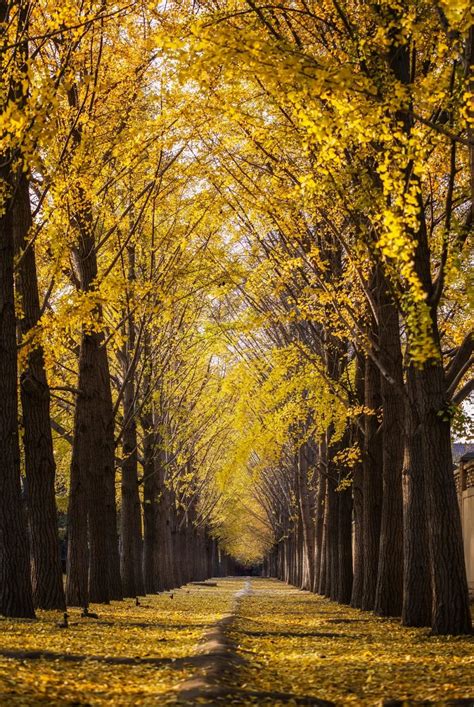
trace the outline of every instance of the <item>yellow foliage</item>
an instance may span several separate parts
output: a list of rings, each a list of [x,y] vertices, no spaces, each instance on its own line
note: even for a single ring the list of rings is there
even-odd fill
[[[312,594],[293,589],[275,580],[253,580],[254,594],[243,599],[232,637],[249,658],[244,669],[238,676],[238,684],[249,691],[274,693],[281,692],[290,696],[329,700],[337,704],[378,705],[384,700],[443,702],[472,696],[472,637],[431,637],[426,629],[408,629],[392,619],[383,619]],[[273,705],[287,704],[276,696],[270,699]],[[262,700],[248,696],[249,702]]]

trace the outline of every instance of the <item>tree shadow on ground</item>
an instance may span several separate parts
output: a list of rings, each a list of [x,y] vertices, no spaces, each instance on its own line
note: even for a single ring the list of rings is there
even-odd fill
[[[249,636],[262,637],[262,638],[274,636],[284,638],[300,637],[303,638],[312,637],[321,638],[348,639],[355,640],[360,638],[360,636],[352,634],[315,631],[256,631],[239,629],[239,633]]]
[[[157,666],[162,665],[169,665],[179,667],[188,659],[178,658],[159,658],[115,656],[105,656],[85,654],[78,654],[40,650],[1,650],[0,657],[22,661],[27,660],[42,660],[51,661],[62,660],[66,662],[76,662],[95,661],[110,664],[118,665],[122,664],[137,665],[143,665],[148,664]]]
[[[195,705],[195,704],[211,706],[216,705],[240,704],[243,705],[255,704],[262,705],[266,704],[272,705],[289,703],[293,705],[313,705],[313,707],[334,707],[335,703],[307,695],[298,695],[294,693],[286,693],[274,691],[268,691],[239,688],[227,688],[213,687],[206,689],[200,689],[186,693],[182,693],[180,697],[176,699],[176,705]]]
[[[354,623],[360,623],[373,621],[373,619],[371,618],[353,618],[349,619],[343,618],[329,618],[327,619],[323,619],[328,623],[339,623],[343,624]]]
[[[177,704],[195,704],[211,706],[217,704],[240,704],[244,705],[253,704],[265,704],[272,705],[289,703],[299,705],[313,705],[313,707],[334,707],[336,703],[308,695],[300,695],[293,693],[288,693],[237,688],[229,689],[212,689],[208,691],[203,691],[196,702],[185,700],[177,700]],[[387,699],[380,703],[381,707],[474,707],[474,699],[466,698],[460,698],[443,701],[435,701],[397,700]]]
[[[104,620],[94,620],[93,626],[102,626],[118,628],[140,628],[153,630],[158,629],[169,631],[182,630],[186,629],[191,630],[198,628],[199,629],[205,629],[213,624],[164,624],[160,623],[121,621],[117,622]],[[92,625],[85,622],[74,621],[70,621],[69,626],[87,626]]]
[[[104,655],[79,654],[41,650],[0,650],[0,657],[21,661],[30,660],[38,660],[53,661],[62,660],[66,662],[82,662],[93,661],[106,664],[119,665],[137,665],[166,666],[178,669],[185,668],[197,668],[206,667],[209,661],[209,655],[205,654],[199,654],[177,658],[165,657],[116,656]],[[219,658],[218,654],[212,658]]]

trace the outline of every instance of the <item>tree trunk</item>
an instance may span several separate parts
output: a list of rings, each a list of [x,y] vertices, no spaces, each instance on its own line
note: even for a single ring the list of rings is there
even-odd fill
[[[318,593],[320,580],[322,560],[323,542],[324,505],[326,493],[326,476],[320,473],[319,477],[315,508],[315,532],[314,555],[314,571],[313,592]]]
[[[143,449],[144,459],[143,480],[144,502],[144,577],[146,593],[155,593],[159,591],[159,538],[158,531],[159,527],[158,516],[158,476],[155,472],[153,423],[151,413],[146,413],[143,417],[142,422],[144,434]]]
[[[79,376],[74,425],[74,435],[71,470],[71,483],[68,516],[68,566],[67,603],[85,606],[89,601],[107,603],[110,597],[109,588],[109,560],[110,505],[107,480],[114,472],[115,463],[113,444],[110,439],[112,411],[108,406],[110,389],[106,390],[110,382],[102,357],[107,356],[103,347],[103,336],[94,332],[83,332],[79,361]],[[82,565],[88,554],[89,568]],[[89,590],[83,589],[89,579]]]
[[[27,486],[27,499],[32,557],[32,581],[34,604],[40,608],[64,610],[65,604],[58,534],[57,513],[55,497],[55,463],[51,430],[49,389],[44,366],[42,345],[36,345],[29,352],[20,380],[23,425],[24,433],[23,437]],[[28,234],[32,225],[28,178],[23,172],[19,177],[13,210],[16,253],[20,258],[17,273],[17,286],[21,301],[22,316],[19,320],[20,338],[25,341],[30,333],[38,324],[41,315],[38,288],[34,244],[28,244]]]
[[[436,303],[430,306],[432,342],[435,348],[435,354],[421,366],[413,369],[414,384],[413,389],[416,395],[416,407],[421,423],[421,436],[424,459],[424,474],[426,501],[428,513],[428,539],[432,588],[432,620],[431,627],[434,634],[463,634],[471,632],[471,620],[459,506],[455,489],[451,446],[449,398],[442,362],[442,356],[438,326]],[[430,266],[430,253],[421,195],[418,195],[420,226],[416,236],[415,269],[430,302],[433,295]]]
[[[312,589],[314,578],[314,531],[313,510],[314,500],[312,499],[313,493],[309,483],[309,474],[313,475],[313,470],[310,466],[314,465],[313,452],[311,448],[311,444],[307,443],[299,449],[297,463],[299,512],[301,528],[302,557],[301,558],[301,588],[308,590]]]
[[[421,421],[417,407],[417,394],[415,389],[417,377],[413,366],[409,366],[407,370],[406,393],[404,478],[404,573],[402,623],[408,626],[429,626],[431,622],[431,586],[428,539],[428,523],[424,472],[425,466]]]
[[[403,514],[402,479],[404,427],[403,422],[404,414],[402,360],[398,311],[389,292],[389,284],[379,272],[377,292],[379,323],[378,331],[379,355],[386,372],[381,378],[381,393],[383,409],[383,490],[378,572],[374,611],[383,616],[401,616],[403,589]]]
[[[125,597],[134,597],[139,594],[136,567],[140,559],[136,556],[137,550],[137,540],[136,535],[138,528],[135,517],[136,509],[136,496],[138,495],[136,439],[135,422],[130,418],[125,424],[126,428],[123,435],[123,456],[121,492],[121,512],[120,516],[121,534],[121,571],[123,592]],[[125,392],[124,401],[124,418],[127,414],[128,402],[125,398],[129,396]]]
[[[426,480],[425,488],[429,519],[429,545],[432,585],[432,633],[437,634],[462,634],[471,632],[471,620],[459,507],[454,481],[449,418],[445,412],[447,395],[444,373],[441,363],[426,364],[424,368],[415,371],[419,399],[422,405],[422,435],[426,464],[425,468]]]
[[[79,364],[79,393],[76,404],[82,415],[80,426],[75,427],[74,444],[80,449],[79,458],[87,472],[87,491],[89,558],[89,602],[108,603],[110,598],[109,589],[108,547],[107,536],[106,477],[115,466],[114,453],[111,462],[110,447],[107,436],[110,420],[104,409],[103,396],[109,382],[103,378],[100,363],[103,336],[93,332],[83,334],[81,345],[81,352]]]
[[[337,555],[338,559],[337,578],[337,602],[345,604],[349,604],[351,599],[353,580],[352,545],[352,495],[351,488],[349,487],[337,492],[338,496],[338,540]]]
[[[125,596],[143,595],[145,591],[143,577],[143,552],[141,506],[139,494],[138,475],[138,463],[136,417],[136,397],[134,356],[135,352],[135,325],[133,316],[129,311],[126,328],[127,340],[123,354],[123,374],[125,382],[123,401],[123,414],[124,418],[123,437],[122,494],[121,528],[122,544],[121,564],[123,589]],[[128,276],[130,282],[135,281],[135,246],[129,246],[127,250],[129,267]]]
[[[337,588],[339,565],[338,551],[339,547],[339,540],[338,536],[339,526],[338,520],[339,510],[339,495],[336,490],[337,485],[337,481],[333,464],[331,463],[329,467],[328,484],[328,510],[327,541],[328,563],[327,568],[328,574],[325,594],[333,600],[337,600]],[[332,457],[334,452],[330,450],[330,457]]]
[[[89,549],[88,545],[87,498],[85,471],[84,465],[79,459],[80,449],[77,443],[73,446],[71,462],[69,497],[67,519],[67,535],[68,541],[67,562],[66,599],[68,605],[86,607],[89,601],[88,581]],[[74,426],[76,430],[81,424],[82,408],[76,405]]]
[[[68,596],[77,601],[87,569],[75,567],[75,563],[84,560],[84,551],[74,545],[83,543],[85,520],[82,507],[76,510],[75,505],[82,504],[81,494],[85,494],[87,501],[87,524],[89,548],[89,593],[85,601],[108,603],[112,593],[118,592],[116,535],[115,518],[115,494],[111,495],[112,481],[115,477],[115,455],[114,420],[106,345],[102,331],[103,315],[100,304],[95,304],[90,314],[90,321],[83,323],[79,358],[78,393],[76,400],[71,476],[71,488],[68,517],[69,552],[68,569],[74,576],[74,582],[68,582]],[[71,253],[77,287],[85,295],[92,293],[97,285],[98,270],[92,205],[79,177],[74,175],[69,186],[74,206],[71,223],[77,235],[76,244]],[[70,163],[72,156],[82,143],[81,123],[75,121],[71,128],[70,150],[66,156],[66,163]],[[68,102],[73,113],[81,110],[78,85],[74,84],[68,91]],[[110,578],[114,578],[115,587],[111,588]]]
[[[328,544],[327,540],[328,536],[328,517],[329,513],[328,506],[329,485],[327,476],[326,474],[324,486],[323,507],[322,536],[321,545],[320,574],[318,592],[321,595],[326,595],[327,580],[328,564],[327,560],[328,554]]]
[[[341,603],[349,603],[351,598],[353,577],[352,552],[352,490],[350,486],[344,487],[344,483],[347,479],[349,471],[339,462],[334,461],[336,454],[347,447],[350,441],[350,430],[347,428],[341,440],[333,444],[330,452],[331,456],[331,462],[329,468],[330,479],[329,484],[330,488],[334,484],[333,498],[335,506],[331,507],[330,500],[330,515],[334,516],[330,523],[331,547],[331,588],[330,597]]]
[[[34,613],[29,561],[29,552],[21,492],[20,475],[20,458],[18,432],[18,384],[16,326],[14,286],[14,228],[13,217],[16,183],[12,167],[13,160],[19,157],[10,151],[0,152],[0,182],[1,186],[0,209],[0,462],[1,466],[0,477],[0,614],[13,617],[33,617]],[[0,0],[0,34],[1,46],[7,41],[7,32],[12,21],[17,23],[17,37],[23,37],[27,24],[26,8],[20,9],[16,17],[9,14],[14,7],[13,3]],[[16,98],[20,104],[24,95],[16,96],[18,76],[12,76],[8,65],[11,55],[0,52],[0,69],[4,83],[0,111],[4,110],[6,104]],[[12,71],[19,72],[16,65]]]
[[[351,606],[355,608],[362,608],[364,574],[363,573],[364,552],[363,545],[363,465],[361,460],[356,465],[353,471],[352,493],[353,497],[353,521],[354,525],[353,542],[353,556],[354,560],[352,593],[351,598]],[[365,359],[359,355],[356,362],[356,379],[355,384],[356,390],[357,404],[364,405],[364,389]],[[362,430],[357,426],[354,427],[354,437],[360,452],[362,452],[364,443],[364,436]]]
[[[172,504],[171,491],[167,488],[165,480],[166,475],[163,463],[165,460],[163,453],[160,453],[161,462],[159,472],[159,484],[160,500],[159,504],[160,542],[160,552],[161,580],[163,589],[172,589],[175,585],[173,562],[173,550],[171,533],[172,527]]]
[[[365,406],[374,414],[366,414],[365,419],[364,449],[363,458],[363,586],[362,609],[373,610],[375,603],[375,595],[378,567],[380,533],[382,498],[382,437],[377,416],[381,405],[380,394],[380,377],[379,372],[370,358],[366,358],[365,376]]]
[[[0,210],[0,461],[1,465],[0,484],[0,614],[13,617],[34,617],[28,546],[20,483],[20,461],[18,431],[17,370],[17,353],[13,266],[14,262],[13,206],[12,199],[6,198]],[[0,155],[0,181],[14,189],[11,176],[9,161],[6,155]],[[0,28],[7,19],[8,5],[0,0]]]
[[[100,357],[99,364],[102,371],[103,389],[103,395],[101,402],[103,410],[102,415],[105,423],[104,438],[104,449],[107,461],[104,467],[104,484],[105,490],[106,526],[105,531],[106,535],[108,562],[109,598],[115,600],[123,599],[120,569],[120,562],[118,538],[118,521],[117,516],[116,491],[115,445],[113,407],[110,383],[110,376],[108,359],[106,349],[102,346],[100,350]]]
[[[356,464],[353,473],[353,482],[352,486],[353,500],[353,582],[350,604],[353,608],[362,608],[363,588],[363,581],[364,577],[363,566],[364,559],[363,538],[363,467],[362,462]]]

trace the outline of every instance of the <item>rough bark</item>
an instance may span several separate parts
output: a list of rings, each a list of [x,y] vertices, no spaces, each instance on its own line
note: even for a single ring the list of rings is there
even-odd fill
[[[308,442],[299,449],[297,465],[298,483],[299,511],[300,515],[302,539],[302,548],[301,587],[308,590],[312,589],[314,578],[314,532],[313,509],[314,504],[313,491],[310,487],[308,475],[309,473],[313,474],[314,456],[311,446]]]
[[[158,531],[159,527],[158,518],[158,476],[155,470],[153,421],[151,412],[143,415],[142,422],[144,432],[143,451],[144,457],[143,480],[144,506],[144,577],[146,593],[155,593],[159,591],[160,584],[159,575],[159,538]]]
[[[323,544],[324,505],[326,493],[326,476],[321,473],[319,476],[315,508],[315,532],[314,555],[314,575],[313,590],[315,593],[319,592],[319,587],[321,572]],[[322,456],[320,450],[320,461]]]
[[[471,621],[460,515],[454,481],[450,431],[449,398],[443,367],[437,316],[437,303],[433,302],[430,308],[432,341],[435,351],[432,357],[414,370],[416,401],[415,405],[421,421],[421,437],[425,462],[423,472],[425,479],[425,498],[428,511],[428,538],[432,595],[432,619],[431,626],[433,634],[462,634],[471,632]],[[430,254],[422,200],[419,195],[420,226],[416,235],[415,268],[429,300],[433,294],[430,265]]]
[[[2,193],[0,205],[0,465],[0,614],[15,617],[34,617],[29,561],[29,553],[21,493],[18,427],[17,353],[14,284],[14,242],[13,211],[16,184],[12,164],[16,155],[9,151],[0,153],[0,182]],[[28,19],[23,8],[13,20],[10,13],[15,7],[14,3],[0,0],[0,70],[4,70],[9,58],[3,51],[3,45],[6,39],[5,31],[11,21],[16,21],[18,36],[22,36]],[[3,95],[1,111],[7,102],[15,99],[14,86],[10,83]]]
[[[320,571],[320,576],[319,580],[318,593],[322,595],[326,595],[328,567],[328,544],[327,540],[328,536],[328,519],[329,515],[328,506],[329,487],[327,474],[325,478],[325,483],[323,507],[322,533],[321,548]]]
[[[27,540],[20,481],[20,461],[18,431],[17,368],[16,324],[14,300],[14,278],[13,274],[14,248],[12,209],[12,198],[6,201],[0,216],[0,458],[1,462],[0,485],[0,614],[13,617],[33,617],[34,613]],[[6,166],[0,167],[0,181],[13,187],[8,161]],[[0,26],[7,16],[8,5],[0,0]],[[5,154],[0,161],[5,164]]]
[[[115,496],[111,496],[111,482],[115,474],[114,422],[109,372],[105,340],[101,328],[103,317],[100,304],[96,304],[91,313],[92,321],[84,323],[81,337],[75,417],[71,474],[71,487],[68,518],[69,529],[68,534],[70,559],[68,563],[69,571],[74,574],[74,582],[68,582],[68,602],[78,600],[78,587],[83,585],[84,575],[88,573],[89,589],[86,601],[108,602],[111,595],[110,577],[119,585],[116,576],[116,560],[114,516]],[[76,234],[76,244],[72,251],[75,279],[78,289],[85,294],[93,293],[97,285],[98,270],[92,207],[79,177],[73,177],[70,184],[74,205],[71,222]],[[81,124],[76,121],[71,129],[70,148],[65,162],[70,164],[72,156],[82,142]],[[78,568],[73,565],[84,558],[84,552],[73,545],[84,542],[84,526],[87,522],[89,548],[89,568]],[[77,113],[81,111],[78,86],[74,84],[68,91],[68,100],[71,110]],[[85,494],[87,511],[87,521],[81,509],[77,510],[74,505],[82,503],[81,494]],[[118,586],[111,590],[116,593]]]
[[[337,584],[339,564],[338,552],[339,546],[339,524],[338,520],[339,510],[339,495],[336,490],[337,486],[337,479],[335,470],[332,464],[330,464],[328,478],[328,509],[327,542],[328,564],[327,569],[328,573],[325,594],[333,600],[337,600],[338,589]]]
[[[104,449],[106,460],[104,467],[105,515],[105,527],[108,561],[109,598],[115,600],[121,600],[123,596],[121,581],[116,496],[116,477],[113,409],[108,358],[105,348],[101,345],[99,365],[102,371],[102,379],[105,383],[102,393],[101,404],[103,409],[102,416],[104,423]]]
[[[338,529],[337,538],[338,540],[337,553],[338,562],[336,583],[337,589],[337,594],[336,598],[339,603],[349,604],[351,599],[353,580],[352,545],[352,496],[351,487],[338,491]]]
[[[378,568],[382,498],[382,438],[379,421],[377,415],[380,409],[381,402],[380,395],[380,374],[369,357],[366,361],[365,380],[365,406],[374,413],[365,415],[365,425],[363,465],[363,587],[362,608],[366,610],[373,610],[375,603],[375,593]]]
[[[173,510],[172,505],[173,502],[171,490],[166,486],[166,473],[164,463],[166,461],[164,453],[160,452],[159,455],[159,526],[160,548],[160,576],[163,589],[172,589],[175,585],[175,581],[173,563],[173,548],[171,532],[172,530],[172,514]]]
[[[362,604],[364,580],[363,565],[364,561],[363,536],[363,465],[361,460],[356,465],[353,471],[352,491],[353,501],[353,520],[354,524],[353,553],[354,557],[353,580],[351,599],[351,606],[357,608],[361,608]],[[362,406],[364,402],[364,388],[365,360],[362,356],[358,356],[356,363],[356,383],[355,381],[357,403]],[[354,437],[360,451],[362,453],[364,442],[364,436],[362,430],[357,426],[354,427]]]
[[[426,481],[425,489],[429,518],[428,522],[432,591],[432,621],[431,626],[433,634],[462,634],[471,632],[471,621],[459,506],[454,481],[449,418],[444,414],[446,402],[446,388],[442,366],[439,362],[426,366],[414,374],[418,377],[417,388],[423,412],[422,434],[426,463],[425,469]]]
[[[375,604],[375,612],[384,616],[400,616],[402,608],[403,584],[403,520],[402,475],[404,445],[404,411],[402,361],[398,312],[389,290],[389,284],[380,273],[378,285],[377,297],[379,324],[378,330],[379,355],[385,372],[381,377],[381,393],[383,409],[383,488],[381,526],[378,571]]]
[[[145,590],[144,586],[142,561],[143,555],[142,525],[138,478],[138,447],[136,420],[135,351],[135,325],[133,315],[129,312],[127,318],[126,331],[127,339],[123,356],[123,374],[125,383],[123,401],[123,444],[121,529],[121,564],[123,591],[125,596],[143,595]],[[133,246],[129,246],[127,250],[128,254],[128,278],[132,283],[135,278],[135,250]]]
[[[27,486],[27,500],[32,558],[32,581],[34,604],[43,609],[65,609],[65,604],[58,534],[57,513],[55,497],[55,469],[50,414],[50,394],[45,371],[42,346],[38,344],[28,353],[24,369],[21,374],[20,381],[23,427],[23,440]],[[26,342],[33,329],[37,326],[41,315],[38,288],[34,244],[28,244],[28,234],[32,225],[28,181],[27,177],[23,172],[19,177],[14,199],[13,214],[16,253],[20,256],[17,272],[17,287],[21,302],[22,315],[19,319],[19,328],[22,341]]]
[[[416,372],[410,365],[407,370],[406,390],[405,439],[405,452],[403,473],[404,481],[404,570],[402,624],[409,626],[429,626],[431,622],[431,582],[429,562],[428,527],[425,481],[425,461],[421,421],[417,407]]]

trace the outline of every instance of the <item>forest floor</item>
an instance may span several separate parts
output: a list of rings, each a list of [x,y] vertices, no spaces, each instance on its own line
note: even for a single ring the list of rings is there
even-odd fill
[[[99,614],[99,620],[82,618],[80,609],[69,609],[69,626],[66,630],[58,627],[63,615],[59,612],[37,611],[37,620],[10,620],[0,617],[0,705],[145,705],[166,703],[168,694],[175,701],[173,688],[190,677],[195,667],[196,647],[205,631],[230,610],[235,593],[244,585],[241,579],[229,579],[215,587],[186,586],[178,590],[140,598],[140,606],[135,606],[135,599],[130,599],[105,605],[90,605],[90,611]]]
[[[369,613],[347,607],[310,593],[301,591],[275,580],[256,579],[251,582],[253,592],[240,602],[238,614],[232,630],[232,640],[247,660],[238,673],[238,687],[253,692],[261,691],[262,698],[251,698],[260,704],[317,704],[317,699],[338,704],[380,705],[394,701],[445,703],[450,700],[465,699],[474,707],[474,637],[431,637],[428,629],[409,629],[401,626],[397,620],[379,618]],[[288,698],[272,699],[262,697],[267,693],[276,690],[287,693]]]
[[[215,580],[218,587],[189,585],[175,591],[140,599],[140,607],[130,600],[90,608],[99,614],[99,619],[81,619],[80,610],[70,610],[70,627],[62,630],[56,625],[62,616],[56,612],[38,612],[37,621],[14,621],[0,618],[0,705],[42,705],[261,704],[337,704],[380,705],[391,700],[443,704],[462,699],[474,706],[473,638],[431,637],[427,629],[406,629],[394,620],[381,619],[293,588],[275,580],[228,578]]]

